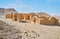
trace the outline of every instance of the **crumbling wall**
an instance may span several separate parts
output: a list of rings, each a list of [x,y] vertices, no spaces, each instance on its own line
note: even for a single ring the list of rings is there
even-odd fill
[[[47,18],[48,17],[44,17],[45,15],[44,16],[40,16],[40,18],[38,15],[26,14],[13,13],[9,13],[11,14],[6,14],[6,18],[9,18],[14,20],[15,21],[25,21],[30,20],[28,21],[32,23],[45,24],[54,25],[58,25],[59,24],[59,20],[54,17],[51,17],[51,16]]]
[[[38,18],[39,20],[38,16],[34,16],[29,20],[33,23],[38,23]]]
[[[17,21],[17,17],[18,13],[13,13],[13,20],[16,21]]]
[[[6,14],[6,18],[9,19],[7,18],[11,19],[11,17],[12,19],[11,14]]]
[[[22,21],[22,17],[21,14],[18,14],[17,17],[17,21],[21,22]]]
[[[58,25],[59,23],[58,19],[54,18],[56,17],[51,17],[47,20],[49,20],[49,24],[51,24]]]

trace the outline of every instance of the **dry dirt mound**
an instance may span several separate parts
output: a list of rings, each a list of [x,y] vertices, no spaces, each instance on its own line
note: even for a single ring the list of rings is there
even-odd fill
[[[10,19],[6,19],[3,17],[1,17],[0,20],[3,20],[1,21],[0,22],[0,36],[1,38],[0,39],[4,38],[9,39],[60,39],[60,26],[56,26],[42,25],[30,23],[23,23],[14,21]],[[2,21],[3,21],[3,22],[2,23]],[[6,22],[6,23],[5,24],[5,22]]]
[[[20,33],[19,31],[13,28],[13,26],[9,25],[2,21],[0,21],[0,39],[5,39],[3,38],[7,39],[11,39],[11,34],[12,35],[13,35],[17,34],[17,36],[19,32]],[[15,37],[12,38],[13,39]]]
[[[22,30],[15,29],[13,26],[9,25],[2,21],[0,21],[0,39],[33,39],[31,38],[35,39],[36,38],[37,39],[40,35],[35,32],[36,31],[30,30],[32,31],[26,30],[22,31]]]

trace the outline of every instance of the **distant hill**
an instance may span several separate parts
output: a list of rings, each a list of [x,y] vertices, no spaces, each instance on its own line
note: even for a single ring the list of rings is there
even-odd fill
[[[16,13],[17,11],[13,8],[8,8],[3,11],[6,13]]]
[[[2,15],[8,13],[16,13],[17,11],[13,8],[0,8],[0,15]]]

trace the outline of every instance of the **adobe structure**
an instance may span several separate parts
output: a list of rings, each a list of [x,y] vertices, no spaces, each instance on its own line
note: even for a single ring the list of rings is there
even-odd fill
[[[26,14],[20,13],[9,13],[11,14],[6,14],[6,19],[13,19],[15,21],[20,21],[18,22],[24,21],[28,22],[41,24],[46,25],[59,25],[59,20],[54,17],[51,16],[45,13],[35,13],[37,14],[30,13]]]

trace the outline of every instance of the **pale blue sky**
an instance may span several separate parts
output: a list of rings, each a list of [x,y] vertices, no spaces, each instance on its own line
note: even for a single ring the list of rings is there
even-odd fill
[[[14,8],[19,12],[46,12],[51,15],[57,15],[58,16],[59,15],[60,17],[60,0],[0,0],[0,8]]]

